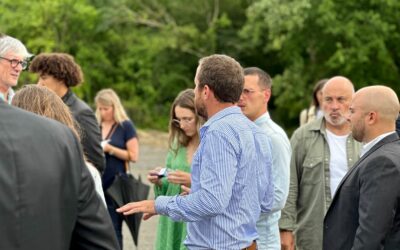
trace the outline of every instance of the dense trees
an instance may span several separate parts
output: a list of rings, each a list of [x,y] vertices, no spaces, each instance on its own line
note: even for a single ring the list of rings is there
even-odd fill
[[[357,87],[378,83],[388,85],[400,93],[397,83],[399,78],[400,48],[397,44],[400,34],[397,14],[400,13],[400,2],[393,0],[365,0],[353,1],[331,0],[216,0],[210,1],[162,0],[40,0],[32,2],[19,0],[2,0],[0,4],[0,31],[21,39],[33,53],[60,51],[73,54],[85,72],[85,83],[77,90],[80,96],[91,103],[95,94],[101,88],[112,87],[120,94],[133,120],[141,127],[165,128],[170,103],[180,90],[193,86],[194,73],[199,58],[214,53],[224,53],[235,57],[245,66],[258,66],[268,71],[274,78],[272,114],[289,132],[298,125],[298,114],[300,109],[308,105],[312,86],[318,79],[340,74],[349,77]],[[25,73],[20,84],[36,81],[32,75]]]

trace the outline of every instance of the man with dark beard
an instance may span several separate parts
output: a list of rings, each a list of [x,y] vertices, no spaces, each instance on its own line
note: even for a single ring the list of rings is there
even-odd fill
[[[400,191],[399,187],[400,179],[400,141],[395,129],[395,121],[398,116],[399,104],[398,98],[392,89],[382,86],[371,86],[359,90],[354,96],[350,109],[349,120],[351,124],[352,136],[358,141],[364,143],[360,159],[343,179],[337,190],[325,218],[324,225],[323,250],[334,250],[338,249],[345,250],[367,250],[380,249],[391,250],[400,249]]]
[[[346,77],[338,76],[328,80],[323,89],[323,95],[322,108],[325,116],[301,127],[295,131],[291,139],[292,152],[289,194],[285,207],[282,211],[280,223],[282,249],[293,249],[295,244],[297,250],[322,250],[322,241],[323,219],[336,189],[342,178],[358,159],[359,155],[360,144],[353,139],[350,134],[350,125],[346,119],[354,89],[353,85]]]
[[[195,78],[195,102],[198,113],[208,120],[200,130],[200,144],[193,158],[191,176],[191,192],[184,196],[160,196],[154,201],[145,201],[128,204],[117,210],[127,215],[132,213],[145,212],[145,219],[155,214],[167,215],[174,220],[187,221],[187,236],[184,244],[189,249],[242,249],[255,250],[257,246],[255,241],[258,237],[256,226],[256,222],[261,212],[267,212],[271,210],[274,196],[271,169],[271,147],[267,134],[242,114],[240,108],[236,106],[242,92],[244,80],[243,70],[239,63],[232,58],[224,55],[214,55],[200,59]]]

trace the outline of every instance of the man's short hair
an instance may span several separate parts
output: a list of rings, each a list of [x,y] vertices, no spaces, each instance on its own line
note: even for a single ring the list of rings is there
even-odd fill
[[[23,43],[17,39],[6,35],[2,33],[0,33],[0,56],[3,56],[8,53],[11,52],[18,54],[21,54],[24,58],[28,58],[32,56],[28,51]]]
[[[76,86],[83,82],[83,74],[81,68],[74,60],[73,56],[65,53],[41,53],[34,58],[31,63],[29,68],[30,72],[37,73],[41,75],[49,75],[62,82],[68,87]]]
[[[198,83],[198,87],[203,88],[206,84],[214,93],[215,98],[220,102],[231,103],[235,103],[239,101],[243,89],[244,83],[244,77],[243,70],[241,66],[237,61],[230,57],[225,55],[216,55],[218,54],[206,57],[199,59]]]
[[[257,67],[249,67],[244,69],[244,74],[245,76],[250,75],[257,75],[259,79],[258,80],[258,85],[263,88],[268,88],[269,90],[272,86],[272,79],[268,73]]]

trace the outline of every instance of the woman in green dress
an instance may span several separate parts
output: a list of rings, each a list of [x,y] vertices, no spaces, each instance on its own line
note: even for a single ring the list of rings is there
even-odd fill
[[[199,136],[198,131],[203,121],[196,113],[194,99],[194,91],[190,88],[179,93],[172,105],[170,114],[169,131],[169,150],[166,161],[166,169],[157,168],[149,172],[147,177],[150,182],[154,183],[154,191],[156,197],[160,195],[169,196],[178,195],[182,193],[181,185],[189,187],[191,182],[190,175],[190,167],[193,155],[199,144]],[[155,250],[173,250],[186,249],[183,243],[186,236],[186,224],[183,222],[175,222],[165,216],[160,216],[157,231],[157,238]]]

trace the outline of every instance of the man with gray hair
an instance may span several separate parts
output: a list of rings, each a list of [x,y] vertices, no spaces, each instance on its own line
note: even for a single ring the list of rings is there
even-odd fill
[[[283,250],[293,250],[295,245],[297,250],[322,250],[323,230],[323,220],[338,185],[345,174],[353,165],[359,157],[360,144],[353,139],[350,134],[350,125],[347,119],[352,96],[354,92],[354,87],[350,80],[341,76],[337,76],[328,80],[323,89],[322,107],[324,116],[297,129],[292,136],[291,141],[292,150],[289,193],[288,198],[279,223],[281,231],[281,242]]]
[[[369,86],[361,89],[355,93],[350,109],[350,114],[348,118],[351,124],[352,137],[356,140],[363,143],[361,158],[343,179],[339,186],[325,217],[324,223],[323,250],[334,250],[339,249],[343,250],[358,249],[368,250],[379,249],[394,250],[400,248],[400,191],[399,187],[400,179],[400,141],[395,129],[395,122],[398,116],[399,102],[397,95],[392,89],[384,86]]]
[[[26,68],[28,63],[27,59],[32,56],[27,50],[25,46],[22,42],[15,38],[2,34],[0,34],[0,99],[4,100],[5,102],[10,103],[14,94],[12,87],[16,86],[21,72]]]

